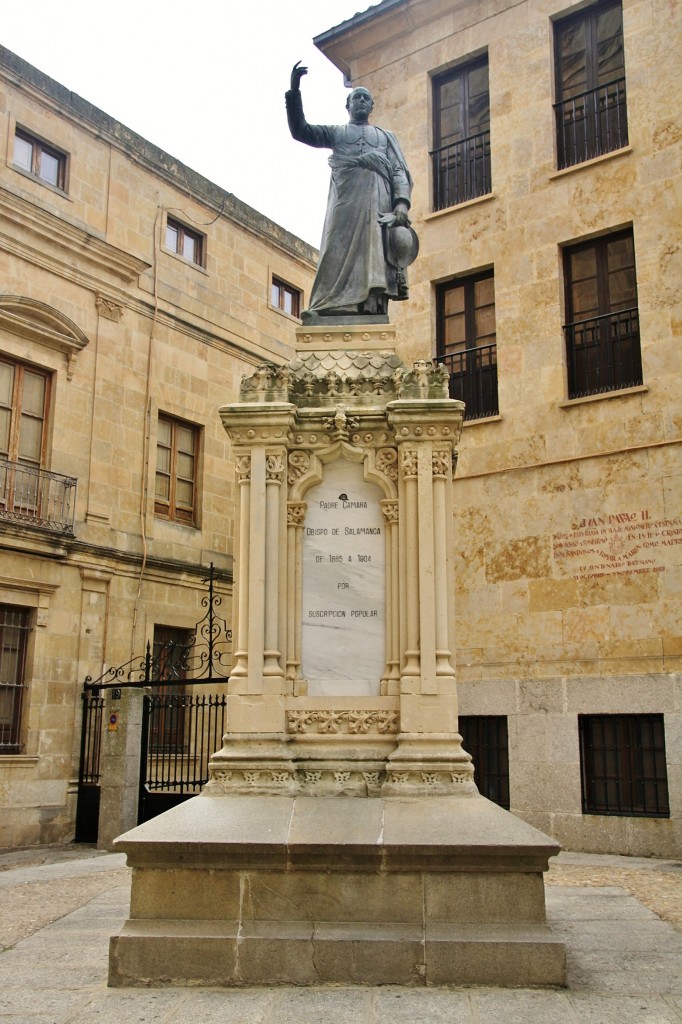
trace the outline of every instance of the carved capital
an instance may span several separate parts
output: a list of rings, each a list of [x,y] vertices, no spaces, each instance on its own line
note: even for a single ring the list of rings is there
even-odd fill
[[[236,457],[236,470],[237,482],[241,484],[249,481],[251,476],[251,455],[241,455]]]
[[[305,520],[305,515],[307,507],[306,503],[302,502],[292,502],[287,504],[287,525],[293,527],[303,527]]]
[[[399,504],[397,500],[381,500],[380,505],[385,520],[387,524],[394,524],[399,522]]]
[[[447,478],[452,472],[452,459],[451,452],[447,449],[443,450],[434,450],[432,453],[432,473],[434,478]]]
[[[413,449],[408,449],[402,451],[402,474],[404,479],[413,478],[417,476],[418,472],[418,452]]]
[[[273,483],[282,484],[284,476],[284,471],[285,463],[283,454],[271,454],[266,456],[266,482]]]

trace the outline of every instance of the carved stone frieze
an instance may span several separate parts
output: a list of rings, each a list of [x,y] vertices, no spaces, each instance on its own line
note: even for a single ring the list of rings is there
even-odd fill
[[[377,451],[375,462],[375,468],[392,480],[396,480],[398,476],[398,457],[397,450],[393,448],[382,448]]]
[[[453,768],[451,764],[435,765],[402,765],[394,767],[388,764],[384,789],[388,792],[398,792],[423,795],[445,795],[449,793],[477,792],[473,779],[473,770],[470,764],[464,765],[460,768]]]
[[[398,732],[399,724],[398,712],[389,710],[330,710],[313,709],[309,710],[295,710],[287,712],[287,730],[291,733],[301,733],[315,732],[323,734],[345,733],[350,734],[392,734]]]
[[[124,306],[112,300],[108,299],[103,296],[98,294],[96,297],[96,306],[99,314],[103,317],[114,322],[120,322],[124,312]]]
[[[309,471],[310,467],[310,457],[307,452],[298,450],[290,452],[288,460],[288,481],[289,485],[293,485],[299,478]]]

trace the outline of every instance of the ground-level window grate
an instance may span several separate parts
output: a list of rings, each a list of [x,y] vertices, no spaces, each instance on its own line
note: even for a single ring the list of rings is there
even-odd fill
[[[464,749],[472,756],[475,772],[474,780],[481,794],[506,809],[510,807],[509,783],[508,730],[506,716],[459,716],[459,730],[462,737]]]
[[[579,724],[583,813],[588,814],[669,817],[669,808],[663,714],[603,714],[599,715],[579,715]]]

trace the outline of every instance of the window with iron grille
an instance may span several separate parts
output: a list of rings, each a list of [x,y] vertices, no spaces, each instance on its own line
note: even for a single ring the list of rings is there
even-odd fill
[[[205,236],[176,220],[168,217],[166,224],[165,244],[167,249],[189,261],[200,266],[205,266]]]
[[[183,421],[165,416],[159,416],[157,436],[157,460],[155,494],[155,514],[159,517],[190,525],[195,525],[196,515],[196,475],[198,456],[199,428]]]
[[[465,402],[464,420],[483,418],[498,414],[495,299],[493,271],[454,280],[437,286],[437,360],[445,365],[450,375],[449,396]]]
[[[474,765],[474,780],[481,794],[506,809],[510,808],[508,746],[508,729],[506,716],[459,716],[459,727],[464,749],[471,755]]]
[[[642,384],[642,372],[634,243],[631,229],[565,248],[564,253],[567,322],[564,328],[566,337],[569,398],[578,398],[622,389]]]
[[[579,715],[579,726],[582,792],[582,808],[584,814],[669,817],[669,807],[664,732],[664,719],[662,714],[637,714],[605,715]]]
[[[432,208],[439,210],[488,194],[491,190],[490,157],[490,109],[488,75],[488,60],[486,56],[433,79],[433,105],[434,117],[433,132],[434,148],[431,154],[434,195]]]
[[[29,631],[28,610],[8,605],[0,605],[0,754],[18,754],[23,752],[24,748],[22,736],[22,713],[25,689],[25,669],[27,642]]]
[[[273,277],[271,287],[271,305],[294,317],[300,317],[301,291],[277,278]]]
[[[619,1],[599,4],[555,23],[556,100],[555,109],[557,132],[558,166],[564,168],[626,146],[628,142],[622,12],[622,5]]]
[[[66,179],[67,155],[49,144],[18,127],[15,132],[13,158],[13,162],[15,167],[62,191],[66,191]]]
[[[187,652],[193,633],[188,630],[156,624],[154,628],[153,651],[154,676],[161,682],[152,686],[152,694],[162,699],[154,701],[150,718],[149,749],[154,752],[175,752],[184,750],[186,746],[185,725],[185,700],[186,688],[184,682],[187,675]]]

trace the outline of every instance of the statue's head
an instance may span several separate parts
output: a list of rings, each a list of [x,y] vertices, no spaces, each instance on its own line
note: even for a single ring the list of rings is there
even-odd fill
[[[351,121],[367,121],[370,114],[373,108],[373,100],[371,94],[367,88],[359,86],[353,89],[349,94],[346,101],[346,109],[348,110]]]

